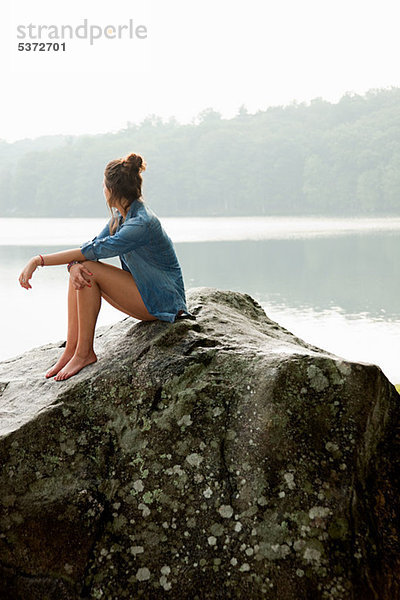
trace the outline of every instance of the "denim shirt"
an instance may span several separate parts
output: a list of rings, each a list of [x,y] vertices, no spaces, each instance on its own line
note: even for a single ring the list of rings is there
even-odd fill
[[[178,318],[196,318],[187,309],[184,285],[181,268],[172,241],[163,228],[158,218],[145,202],[135,200],[131,205],[123,222],[120,214],[118,227],[112,236],[109,232],[109,222],[96,237],[80,246],[82,254],[89,260],[95,260],[119,256],[122,268],[132,274],[147,310],[160,320],[173,322]],[[182,311],[187,314],[178,317],[178,311]]]

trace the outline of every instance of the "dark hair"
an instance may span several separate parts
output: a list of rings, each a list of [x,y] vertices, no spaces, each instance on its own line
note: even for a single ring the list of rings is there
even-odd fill
[[[142,196],[142,178],[141,174],[146,168],[146,163],[139,154],[131,153],[128,156],[110,161],[107,165],[104,172],[104,182],[107,188],[110,190],[112,199],[119,201],[126,211],[135,200],[143,201]],[[118,220],[116,215],[112,212],[112,207],[109,205],[112,216],[112,220],[110,224],[110,233],[114,232],[116,228]]]

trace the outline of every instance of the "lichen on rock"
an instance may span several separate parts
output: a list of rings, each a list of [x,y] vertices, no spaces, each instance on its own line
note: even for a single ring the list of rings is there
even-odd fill
[[[138,322],[129,317],[96,333],[97,362],[63,383],[44,379],[47,368],[54,363],[62,344],[49,344],[0,364],[0,462],[0,597],[9,600],[93,600],[151,599],[180,598],[189,600],[218,599],[325,600],[400,599],[398,519],[399,515],[399,396],[378,366],[352,363],[304,342],[268,318],[257,302],[247,294],[210,288],[193,288],[187,292],[188,305],[197,320]]]

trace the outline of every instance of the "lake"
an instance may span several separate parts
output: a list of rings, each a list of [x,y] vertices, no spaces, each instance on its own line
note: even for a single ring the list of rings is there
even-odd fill
[[[240,217],[186,218],[159,218],[173,241],[182,267],[186,289],[199,286],[208,286],[248,293],[261,304],[268,316],[303,339],[347,359],[378,364],[393,383],[400,383],[400,280],[397,269],[400,246],[400,218],[371,218],[349,219],[309,217]],[[0,360],[17,355],[30,348],[66,339],[66,298],[68,277],[65,266],[47,267],[36,271],[31,281],[32,289],[28,291],[19,286],[18,275],[31,256],[77,247],[97,235],[107,220],[101,219],[0,219],[1,234],[0,239]],[[116,322],[126,316],[103,302],[97,326]],[[118,259],[108,259],[110,263],[120,266]]]

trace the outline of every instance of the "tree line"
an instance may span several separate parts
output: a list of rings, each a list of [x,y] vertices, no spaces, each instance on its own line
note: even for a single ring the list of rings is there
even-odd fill
[[[174,118],[164,121],[156,115],[150,115],[139,124],[129,123],[117,133],[74,136],[49,136],[9,143],[0,139],[0,217],[100,217],[106,214],[102,186],[104,167],[109,160],[134,152],[141,153],[148,165],[144,178],[144,198],[159,216],[299,215],[394,215],[400,213],[400,88],[370,90],[364,95],[347,93],[335,104],[318,97],[309,103],[294,103],[284,106],[276,106],[250,114],[243,105],[235,117],[226,120],[212,108],[205,109],[189,124],[181,124]]]

